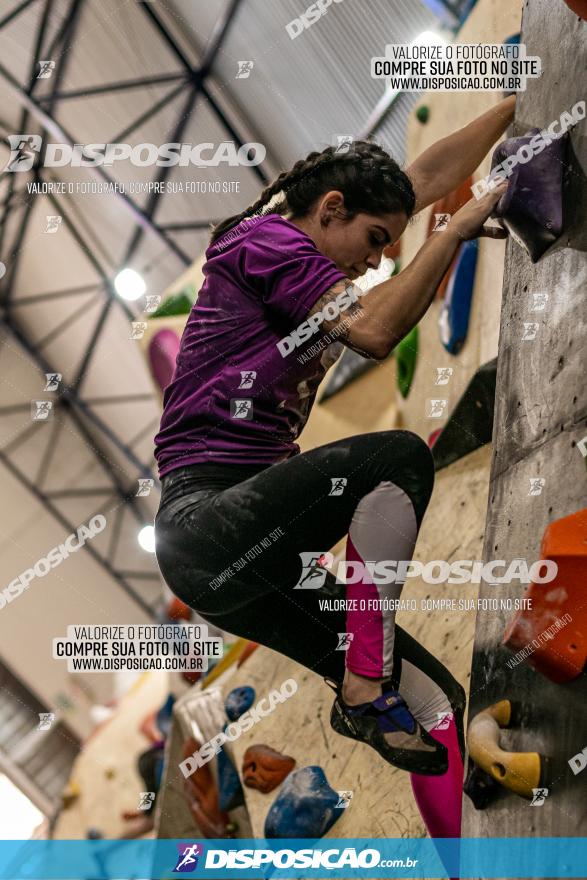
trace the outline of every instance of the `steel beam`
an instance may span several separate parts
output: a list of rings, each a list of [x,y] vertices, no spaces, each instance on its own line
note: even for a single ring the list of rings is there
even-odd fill
[[[73,389],[65,386],[61,392],[60,403],[66,406],[79,431],[87,442],[89,447],[97,451],[97,459],[103,468],[107,472],[124,501],[128,500],[128,495],[114,471],[106,462],[107,456],[100,450],[95,436],[90,433],[84,421],[80,418],[79,413],[83,414],[124,456],[133,466],[136,470],[137,478],[154,478],[152,471],[147,465],[140,461],[135,454],[86,403]],[[9,317],[6,322],[8,327],[16,339],[31,358],[41,369],[43,373],[57,372],[34,347],[15,323]],[[144,524],[145,516],[136,511],[136,503],[130,505],[137,520]]]
[[[47,101],[52,98],[56,101],[72,100],[82,97],[88,97],[120,91],[159,85],[175,82],[182,79],[185,84],[189,80],[182,74],[177,73],[175,74],[163,74],[156,76],[118,82],[94,86],[81,89],[59,92],[52,96],[38,96],[39,103],[43,104]]]
[[[192,87],[185,103],[181,110],[171,137],[171,143],[181,143],[182,136],[196,101],[198,93],[197,88]],[[126,266],[132,258],[141,240],[144,230],[137,226],[130,241],[121,265]],[[160,193],[156,191],[149,195],[145,209],[146,215],[152,220],[161,197]],[[153,182],[164,183],[170,174],[171,166],[167,165],[157,169]]]
[[[7,84],[10,92],[29,113],[34,116],[47,132],[56,138],[60,142],[74,147],[75,141],[67,131],[31,97],[22,89],[16,80],[0,61],[0,74]],[[189,265],[194,261],[154,223],[150,220],[139,206],[126,194],[116,190],[113,194],[133,217],[134,221],[156,236],[161,241],[179,258],[184,265]],[[88,171],[108,183],[114,185],[115,181],[101,166],[89,166]]]
[[[209,41],[209,45],[199,66],[199,74],[203,80],[209,75],[230,27],[239,9],[242,4],[242,0],[230,0],[222,13],[217,20],[214,27]]]
[[[63,527],[67,529],[69,533],[75,533],[79,526],[70,522],[41,490],[37,488],[19,468],[0,449],[0,460],[10,472]],[[129,597],[134,600],[148,617],[155,619],[155,612],[116,569],[112,566],[110,562],[99,554],[90,542],[86,542],[83,546],[83,550],[89,554],[119,585]]]
[[[23,11],[27,8],[34,2],[38,2],[38,0],[24,0],[22,2],[3,18],[0,21],[0,29],[4,28],[8,24]]]

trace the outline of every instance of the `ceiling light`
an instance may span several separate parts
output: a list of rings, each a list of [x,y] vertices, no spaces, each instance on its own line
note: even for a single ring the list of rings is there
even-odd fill
[[[134,301],[140,298],[146,292],[146,285],[144,280],[140,274],[133,269],[129,268],[125,268],[118,273],[114,281],[115,288],[119,296],[124,299],[130,301]]]
[[[146,525],[138,532],[138,541],[143,550],[150,553],[155,553],[155,531],[153,525]]]

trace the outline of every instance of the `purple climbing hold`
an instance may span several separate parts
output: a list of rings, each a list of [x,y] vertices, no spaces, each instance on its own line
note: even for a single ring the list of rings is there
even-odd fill
[[[313,839],[322,837],[342,815],[342,809],[337,806],[340,801],[338,793],[331,788],[322,769],[317,766],[309,766],[293,772],[286,778],[279,793],[267,814],[264,831],[265,839],[288,838]]]
[[[495,215],[510,234],[527,252],[533,262],[537,262],[540,258],[560,236],[563,230],[563,173],[568,134],[555,138],[546,132],[542,134],[538,128],[533,128],[524,136],[510,139],[499,145],[494,152],[492,159],[492,168],[504,164],[504,160],[518,159],[509,178],[509,187],[496,206]],[[541,143],[547,144],[538,152]]]

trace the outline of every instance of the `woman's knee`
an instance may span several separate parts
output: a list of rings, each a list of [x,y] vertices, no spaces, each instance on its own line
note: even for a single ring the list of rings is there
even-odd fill
[[[424,440],[418,435],[410,431],[396,430],[387,432],[380,432],[380,446],[383,457],[379,457],[378,468],[382,479],[388,479],[400,487],[411,499],[419,524],[423,516],[431,496],[434,484],[434,463],[430,449]]]

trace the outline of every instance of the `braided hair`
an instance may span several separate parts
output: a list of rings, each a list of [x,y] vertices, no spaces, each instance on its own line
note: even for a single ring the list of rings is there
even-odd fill
[[[305,158],[295,163],[291,170],[282,173],[262,191],[258,200],[240,213],[226,219],[212,229],[211,244],[244,219],[263,213],[271,201],[282,192],[283,199],[273,208],[273,212],[281,215],[291,211],[293,219],[305,216],[318,197],[329,191],[336,190],[343,194],[346,209],[350,218],[361,212],[370,214],[403,213],[410,217],[415,207],[415,194],[409,178],[383,148],[371,142],[359,140],[349,145],[349,149],[343,152],[339,147],[330,146],[319,152],[312,152]]]

